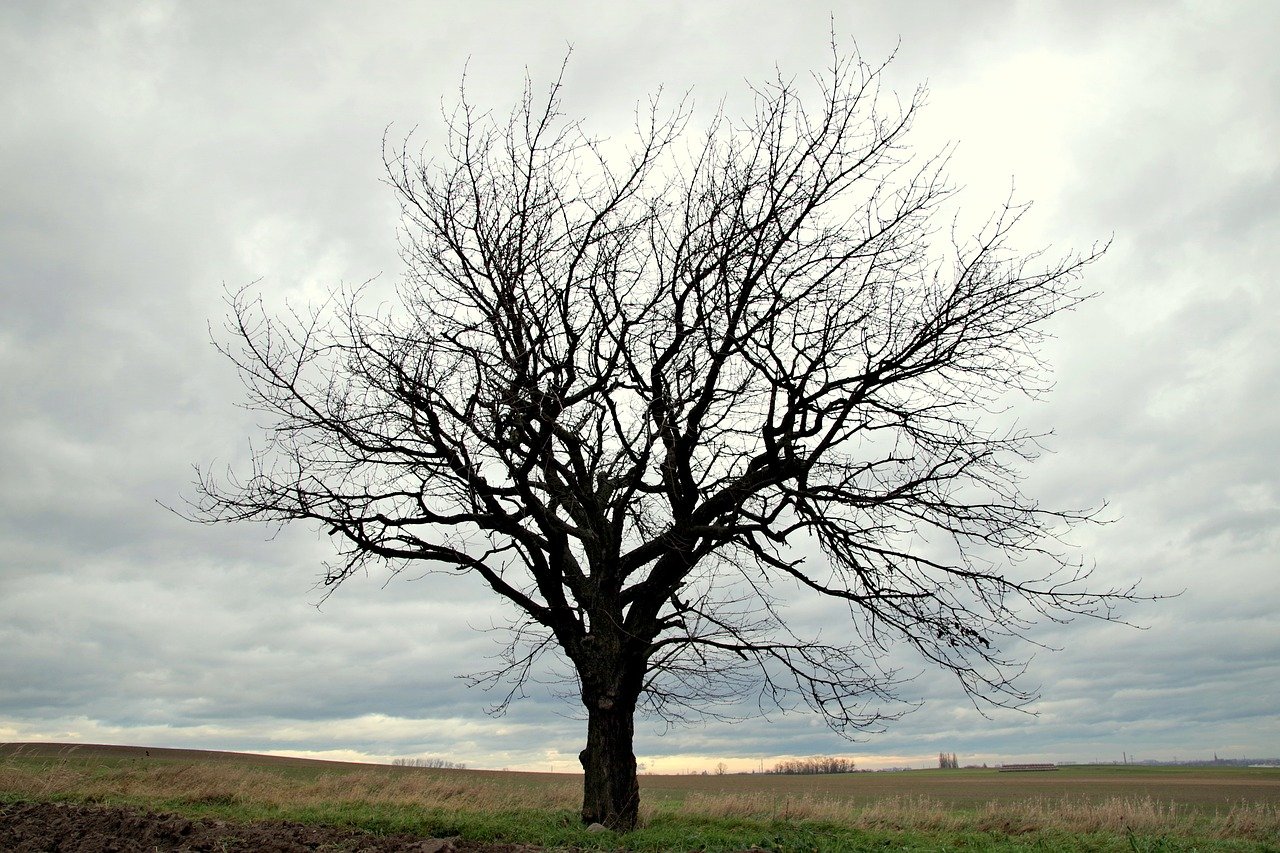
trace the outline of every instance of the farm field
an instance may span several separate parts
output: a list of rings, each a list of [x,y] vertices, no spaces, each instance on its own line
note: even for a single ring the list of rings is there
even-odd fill
[[[741,850],[746,848],[824,850],[902,849],[913,850],[1280,850],[1280,768],[1069,766],[1055,772],[999,773],[993,770],[930,770],[814,776],[641,776],[643,828],[626,835],[587,835],[576,822],[581,777],[565,774],[407,768],[229,753],[88,745],[4,744],[0,746],[0,807],[39,802],[93,803],[237,822],[282,820],[383,834],[408,833],[417,836],[459,836],[472,844],[523,843],[554,847],[649,850]],[[0,848],[5,817],[0,812]]]
[[[1152,798],[1184,808],[1220,808],[1244,801],[1280,805],[1280,769],[1116,766],[1110,765],[1074,765],[1052,772],[1001,773],[994,770],[917,770],[902,772],[858,773],[823,776],[641,776],[643,792],[667,800],[680,800],[692,794],[703,796],[765,795],[778,798],[827,799],[862,806],[891,797],[929,798],[954,808],[971,809],[990,803],[1050,798],[1101,803],[1113,798]]]

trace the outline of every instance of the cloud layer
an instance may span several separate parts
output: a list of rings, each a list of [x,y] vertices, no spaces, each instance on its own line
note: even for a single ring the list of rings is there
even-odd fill
[[[241,460],[255,427],[234,374],[207,343],[225,312],[222,288],[256,281],[271,304],[303,304],[336,283],[398,276],[393,197],[379,181],[382,131],[439,139],[439,104],[454,99],[463,67],[475,100],[504,110],[525,72],[545,81],[572,45],[566,104],[600,134],[626,134],[633,105],[658,88],[692,92],[699,109],[742,104],[746,79],[811,70],[824,54],[830,21],[825,5],[657,2],[610,10],[572,1],[535,7],[463,4],[239,6],[109,2],[8,4],[0,14],[0,145],[6,164],[0,228],[0,740],[72,739],[380,758],[436,754],[476,766],[574,770],[584,728],[554,685],[537,686],[502,719],[483,713],[495,700],[454,678],[483,668],[503,616],[475,582],[444,578],[355,578],[320,608],[314,586],[329,545],[309,531],[195,527],[167,511],[189,486],[192,464]],[[868,764],[922,764],[942,749],[969,761],[1274,754],[1280,703],[1280,453],[1280,295],[1275,286],[1280,199],[1274,141],[1280,128],[1280,68],[1272,57],[1280,15],[1271,4],[1128,6],[1124,4],[937,4],[835,10],[836,32],[853,34],[869,59],[899,50],[889,78],[904,93],[927,78],[932,94],[916,138],[924,152],[958,140],[952,171],[968,212],[985,211],[1010,190],[1037,203],[1022,235],[1028,247],[1113,242],[1087,281],[1101,293],[1055,328],[1056,392],[1018,417],[1057,433],[1027,485],[1049,505],[1108,505],[1114,522],[1079,537],[1103,584],[1143,578],[1148,591],[1183,595],[1133,610],[1144,631],[1097,623],[1046,628],[1030,674],[1044,692],[1037,714],[978,714],[949,679],[924,669],[910,688],[926,704],[882,734],[850,747],[805,714],[667,730],[658,720],[641,729],[636,750],[652,768],[671,770],[817,753],[857,754]]]

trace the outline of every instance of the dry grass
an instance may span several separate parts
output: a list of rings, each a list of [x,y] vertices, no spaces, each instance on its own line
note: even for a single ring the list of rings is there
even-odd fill
[[[67,759],[40,767],[9,760],[0,761],[0,791],[36,799],[73,797],[96,801],[111,799],[165,802],[248,804],[281,807],[368,803],[474,811],[534,809],[547,810],[574,808],[580,804],[580,787],[567,779],[557,784],[511,784],[500,779],[479,777],[460,771],[434,771],[411,768],[383,768],[298,774],[277,769],[179,762],[132,762],[97,766]]]
[[[940,833],[980,831],[1014,836],[1038,832],[1127,834],[1280,841],[1280,778],[1221,774],[1215,800],[1202,782],[1181,803],[1166,795],[1176,789],[1166,782],[1143,788],[1131,781],[1128,796],[1111,795],[1114,786],[1095,791],[1061,773],[1057,795],[1016,793],[1006,780],[975,776],[968,782],[955,779],[971,795],[964,799],[937,796],[939,777],[922,772],[913,783],[912,774],[863,774],[847,781],[815,778],[809,790],[784,777],[711,778],[644,777],[643,822],[685,818],[730,822],[813,821],[855,829]],[[18,798],[137,802],[163,808],[186,804],[284,810],[361,807],[481,814],[532,812],[572,814],[580,804],[581,778],[575,776],[271,761],[255,763],[252,756],[203,761],[186,758],[130,758],[89,753],[36,756],[9,753],[0,757],[0,794]],[[971,796],[975,789],[1002,793],[980,800]],[[876,776],[887,783],[873,795]],[[899,793],[916,783],[918,793]]]
[[[989,831],[1013,836],[1033,832],[1170,834],[1224,838],[1280,839],[1280,807],[1273,803],[1243,802],[1210,811],[1185,807],[1148,797],[1111,797],[1100,802],[1070,797],[987,802],[976,809],[958,809],[932,797],[893,796],[857,806],[838,798],[790,796],[780,798],[757,794],[691,794],[675,810],[678,814],[756,820],[812,820],[864,829],[928,831]]]

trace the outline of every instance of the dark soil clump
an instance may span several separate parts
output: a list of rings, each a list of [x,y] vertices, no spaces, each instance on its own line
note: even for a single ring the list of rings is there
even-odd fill
[[[347,828],[307,825],[282,821],[267,821],[244,824],[212,819],[189,819],[179,816],[126,807],[57,803],[23,802],[0,805],[0,851],[7,853],[155,853],[159,851],[189,853],[307,853],[318,850],[327,853],[458,853],[527,853],[539,849],[521,845],[486,845],[451,839],[429,839],[407,835],[382,836]]]

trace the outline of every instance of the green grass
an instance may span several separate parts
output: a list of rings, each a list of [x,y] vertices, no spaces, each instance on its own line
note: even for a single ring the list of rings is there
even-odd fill
[[[353,827],[379,833],[407,832],[425,836],[459,835],[471,840],[538,844],[550,847],[635,851],[708,850],[866,851],[870,850],[957,851],[1249,851],[1280,850],[1280,770],[1217,768],[1071,767],[1052,773],[999,774],[992,771],[928,771],[808,777],[748,776],[642,776],[642,827],[625,835],[585,833],[577,817],[581,778],[567,775],[399,768],[216,753],[115,749],[37,749],[29,746],[16,754],[0,746],[0,801],[63,800],[133,805],[196,817],[243,821],[275,819]]]

